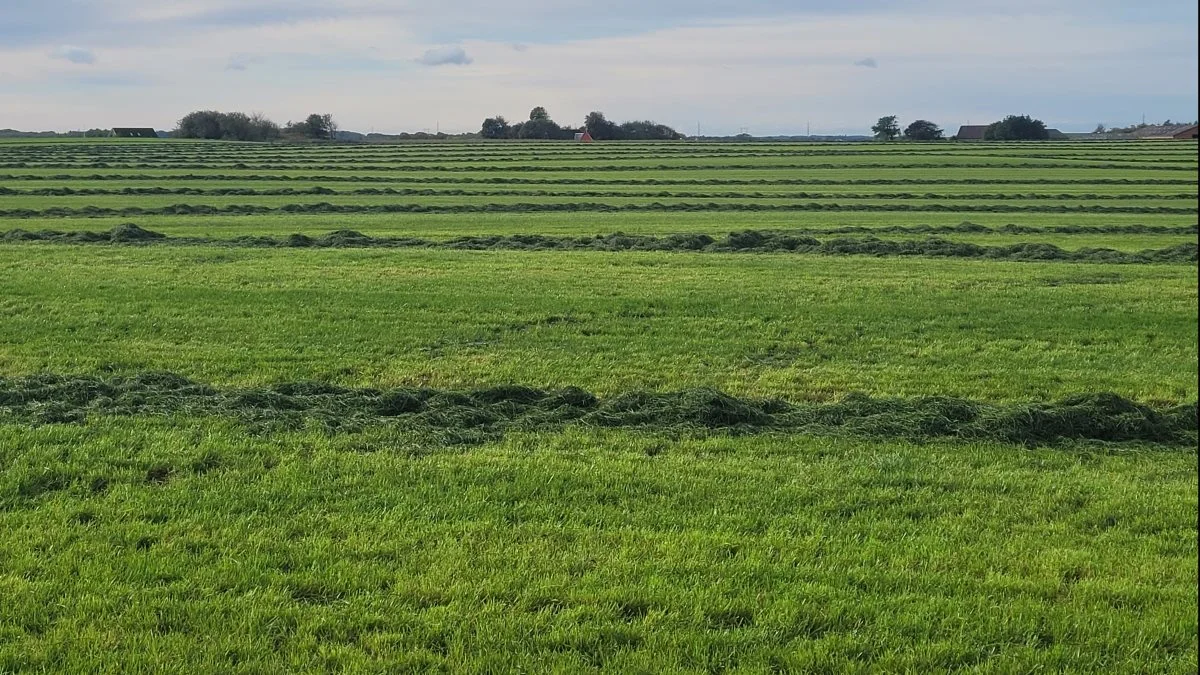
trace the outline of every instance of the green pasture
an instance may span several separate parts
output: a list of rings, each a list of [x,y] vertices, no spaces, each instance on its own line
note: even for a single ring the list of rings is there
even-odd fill
[[[395,145],[256,145],[148,139],[0,139],[0,672],[614,672],[614,673],[1013,672],[1196,673],[1197,647],[1197,268],[1185,246],[1196,246],[1196,143],[408,143]],[[106,231],[128,223],[173,237],[316,236],[336,230],[443,241],[457,236],[706,234],[789,230],[825,241],[834,238],[923,239],[930,236],[987,246],[1046,244],[1134,252],[1182,245],[1180,260],[1125,256],[1129,264],[821,254],[245,247],[175,242],[142,245],[2,240],[12,230]],[[508,393],[489,405],[502,412],[532,388],[601,396],[607,406],[683,391],[708,406],[703,419],[606,424],[602,416],[482,431],[467,405],[445,417],[434,434],[378,408],[376,424],[295,416],[280,391],[317,392],[333,387]],[[699,204],[690,212],[63,214],[58,209],[163,209],[175,205],[348,205]],[[935,411],[933,418],[879,420],[865,402],[856,427],[830,432],[739,423],[718,390],[747,401],[781,400],[799,406],[874,401],[885,409]],[[126,391],[118,414],[103,381],[184,382],[199,393],[216,386],[260,420],[225,409],[165,405]],[[953,428],[963,405],[1002,406],[1029,432],[1019,437],[920,434],[921,429]],[[1112,429],[1169,416],[1183,436],[1084,441],[1095,422],[1071,401],[1108,401]],[[210,190],[204,194],[35,194],[49,188]],[[814,202],[845,206],[840,212],[704,209]],[[219,189],[331,189],[335,194],[217,195]],[[1143,212],[1038,212],[1033,208],[1120,207]],[[370,195],[368,189],[420,190],[422,194]]]

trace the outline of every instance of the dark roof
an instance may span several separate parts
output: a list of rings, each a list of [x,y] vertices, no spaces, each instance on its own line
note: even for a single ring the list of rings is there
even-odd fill
[[[118,137],[141,138],[157,138],[159,134],[152,128],[113,128],[113,134]]]
[[[1140,138],[1162,138],[1173,137],[1181,133],[1195,128],[1197,125],[1185,124],[1178,125],[1161,125],[1149,126],[1138,129],[1133,132],[1135,137]]]
[[[956,137],[960,140],[983,140],[987,125],[964,125],[960,127]]]
[[[1173,135],[1174,138],[1184,137],[1196,139],[1200,130],[1200,125],[1192,124],[1194,125],[1189,125],[1177,130]]]
[[[1048,128],[1046,129],[1048,136],[1046,137],[1050,140],[1065,140],[1069,139],[1069,136],[1057,129],[1053,128]]]

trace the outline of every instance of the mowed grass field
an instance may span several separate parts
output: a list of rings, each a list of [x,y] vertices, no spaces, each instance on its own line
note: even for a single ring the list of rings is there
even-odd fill
[[[948,672],[1195,672],[1197,667],[1197,159],[1195,143],[880,144],[494,143],[322,146],[92,140],[0,142],[0,672]],[[598,248],[589,241],[621,232],[651,243]],[[791,244],[762,247],[747,229]]]

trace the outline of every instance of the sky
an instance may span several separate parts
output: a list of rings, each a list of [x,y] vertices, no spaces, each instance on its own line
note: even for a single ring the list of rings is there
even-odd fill
[[[1064,131],[1090,131],[1096,126],[1197,118],[1197,10],[1195,0],[868,0],[862,2],[827,0],[473,0],[0,0],[0,128],[53,131],[135,125],[169,129],[189,110],[261,112],[281,123],[315,112],[332,112],[343,129],[365,132],[477,131],[483,118],[499,114],[513,121],[526,118],[531,107],[543,105],[558,122],[578,126],[589,111],[601,110],[612,120],[653,119],[688,133],[819,134],[865,133],[879,116],[933,120],[952,132],[961,124],[991,122],[1008,114],[1031,114]]]

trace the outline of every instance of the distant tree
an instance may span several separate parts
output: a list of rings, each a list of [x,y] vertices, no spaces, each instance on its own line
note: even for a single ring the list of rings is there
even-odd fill
[[[325,124],[325,115],[314,113],[308,116],[305,121],[305,127],[308,137],[316,139],[325,139],[331,137],[330,131]]]
[[[504,116],[499,116],[488,118],[483,121],[480,133],[482,138],[497,139],[508,137],[510,130],[510,126]]]
[[[85,131],[83,134],[84,137],[106,137],[111,136],[113,133],[111,129],[104,129],[95,128]]]
[[[988,126],[984,134],[984,139],[1001,141],[1016,140],[1047,140],[1049,136],[1045,124],[1040,120],[1034,119],[1027,115],[1010,115],[1005,118]]]
[[[282,132],[284,136],[295,138],[306,138],[310,137],[310,128],[307,121],[293,122],[289,120],[283,128]]]
[[[314,113],[307,116],[304,121],[295,123],[289,122],[284,130],[284,134],[297,137],[316,139],[335,139],[338,127],[331,114],[320,114]]]
[[[677,140],[682,139],[683,135],[667,125],[660,124],[650,121],[629,121],[619,125],[619,137],[624,140]]]
[[[267,118],[261,113],[255,113],[250,116],[249,122],[251,137],[245,140],[258,141],[271,141],[278,140],[282,134],[279,125],[273,121]]]
[[[240,141],[269,141],[278,139],[280,135],[279,126],[261,114],[248,115],[240,112],[225,113],[214,111],[198,111],[189,114],[179,121],[178,128],[170,135],[180,138],[213,139]]]
[[[1093,131],[1092,134],[1103,134],[1107,132],[1106,124],[1099,123]]]
[[[484,138],[540,139],[545,140],[570,140],[577,133],[588,132],[595,140],[677,140],[685,137],[668,126],[649,121],[633,121],[617,124],[607,119],[602,112],[594,111],[586,116],[583,127],[577,128],[559,125],[551,119],[545,108],[537,107],[531,111],[529,120],[509,124],[502,115],[484,119],[478,136]]]
[[[218,120],[220,127],[220,138],[227,140],[249,140],[252,133],[252,127],[250,117],[244,113],[235,112],[233,113],[222,113]]]
[[[930,141],[943,140],[943,130],[934,123],[927,120],[917,120],[910,124],[904,131],[904,136],[907,140],[914,141]]]
[[[321,114],[321,130],[325,135],[324,137],[331,139],[336,139],[339,127],[332,114],[331,113]]]
[[[210,111],[195,111],[184,116],[178,123],[173,136],[180,138],[217,140],[222,138],[222,112]]]
[[[876,124],[871,128],[877,139],[888,141],[894,140],[901,135],[901,131],[897,116],[892,115],[879,118]]]
[[[598,141],[609,140],[617,140],[620,136],[620,129],[615,123],[608,121],[603,113],[598,111],[595,111],[588,114],[585,119],[584,128],[593,139]]]
[[[547,118],[540,118],[536,119],[532,119],[521,126],[518,137],[524,139],[544,139],[548,140],[563,139],[567,137],[567,133],[558,124]]]

